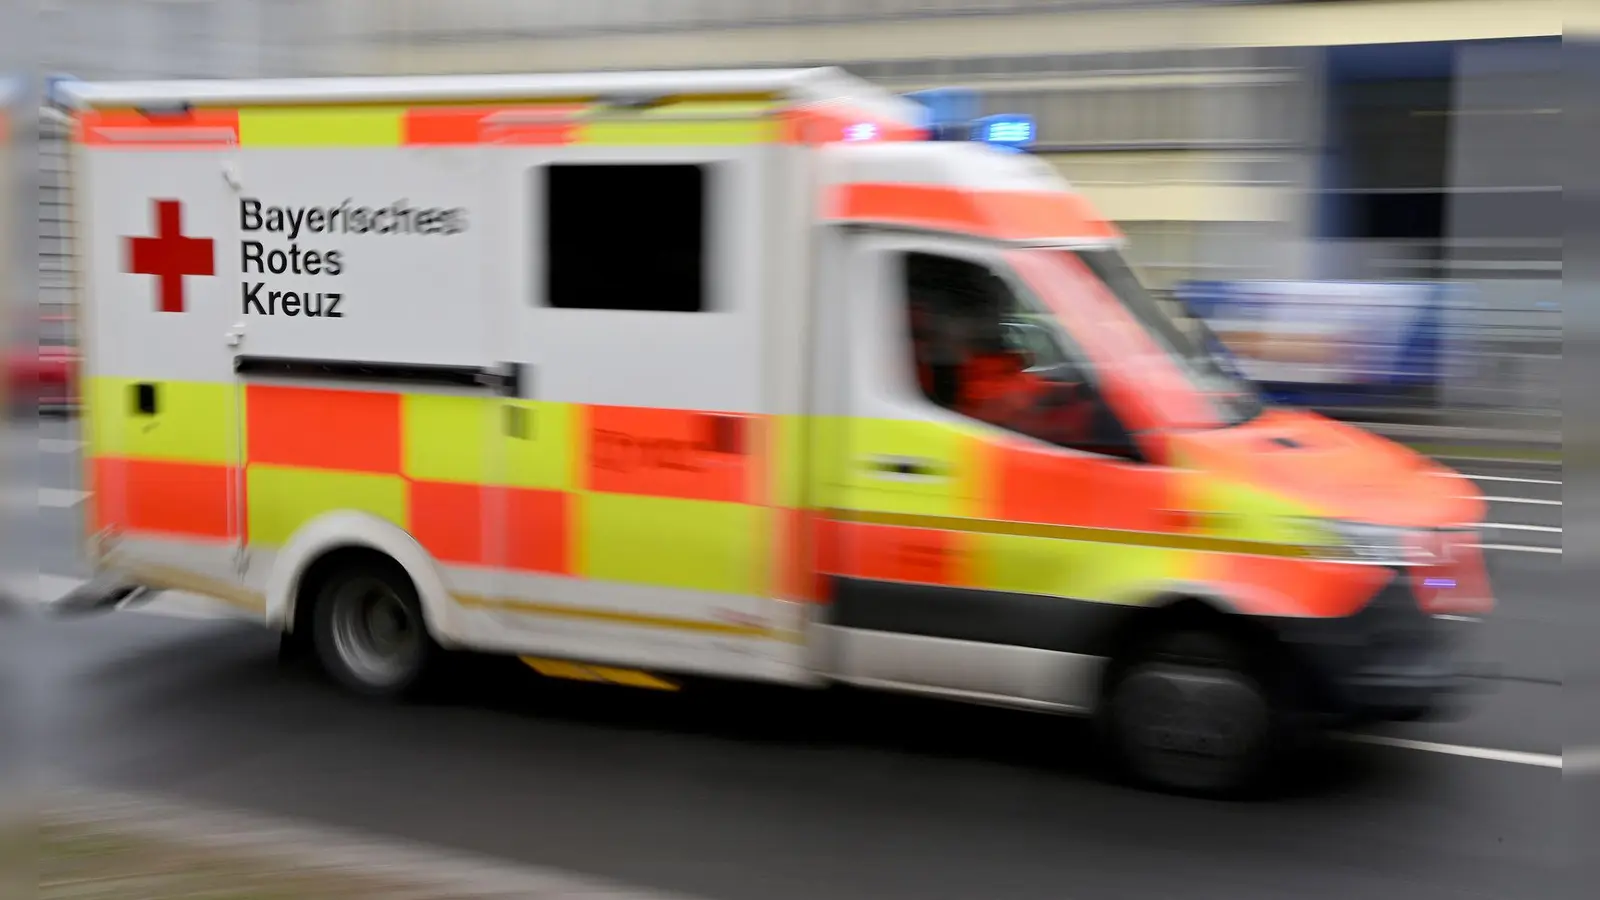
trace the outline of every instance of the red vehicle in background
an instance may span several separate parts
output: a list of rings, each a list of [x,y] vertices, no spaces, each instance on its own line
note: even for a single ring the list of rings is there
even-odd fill
[[[37,413],[72,414],[78,407],[78,352],[73,339],[71,318],[67,316],[49,316],[41,319],[36,341],[29,341],[24,334],[7,350],[5,395],[13,416]]]

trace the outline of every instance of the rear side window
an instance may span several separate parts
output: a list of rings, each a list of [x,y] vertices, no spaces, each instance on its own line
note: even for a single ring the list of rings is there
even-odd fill
[[[553,308],[691,313],[707,311],[707,242],[710,175],[707,166],[691,164],[562,164],[543,167],[545,207],[545,298]]]

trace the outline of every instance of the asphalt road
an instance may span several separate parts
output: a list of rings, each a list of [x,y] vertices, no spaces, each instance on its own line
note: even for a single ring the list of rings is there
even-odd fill
[[[36,620],[0,623],[6,708],[31,715],[34,761],[72,779],[296,816],[723,900],[1078,898],[1511,898],[1557,896],[1563,773],[1542,756],[1562,753],[1560,640],[1572,605],[1561,591],[1561,533],[1505,529],[1505,548],[1488,554],[1502,606],[1482,631],[1481,654],[1501,667],[1461,721],[1386,729],[1387,745],[1333,743],[1310,767],[1289,796],[1270,803],[1221,806],[1127,790],[1103,778],[1078,724],[1030,715],[844,692],[820,694],[740,686],[700,686],[673,695],[542,681],[515,664],[484,663],[462,687],[430,704],[396,709],[354,702],[306,674],[278,667],[272,637],[233,621],[129,613],[72,622]],[[61,576],[76,575],[70,544],[78,530],[74,436],[53,422],[31,470],[44,486],[25,541],[6,539],[7,563]],[[1562,508],[1512,499],[1561,499],[1559,469],[1482,466],[1483,484],[1506,523],[1560,528]]]

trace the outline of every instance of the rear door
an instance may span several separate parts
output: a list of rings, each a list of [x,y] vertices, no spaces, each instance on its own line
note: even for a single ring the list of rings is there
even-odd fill
[[[112,529],[122,536],[122,549],[140,558],[219,578],[236,577],[236,554],[241,533],[239,465],[241,457],[239,405],[233,385],[230,350],[224,337],[239,316],[236,197],[222,175],[237,159],[237,128],[201,117],[126,121],[87,112],[82,119],[78,210],[84,218],[84,308],[79,332],[83,351],[83,421],[92,498],[91,529]]]

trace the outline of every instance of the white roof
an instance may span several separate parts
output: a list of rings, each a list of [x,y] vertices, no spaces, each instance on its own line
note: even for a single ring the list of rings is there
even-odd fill
[[[823,151],[828,162],[823,170],[829,184],[865,183],[926,185],[977,191],[1075,191],[1052,165],[1034,156],[995,148],[977,141],[923,142],[841,143],[828,146]]]
[[[605,95],[698,94],[779,94],[801,102],[846,102],[865,113],[909,124],[921,124],[922,107],[836,68],[778,69],[356,77],[242,80],[200,80],[128,82],[75,82],[62,85],[63,94],[75,105],[87,107],[130,107],[175,105],[287,105],[312,102],[327,103],[489,101]]]

